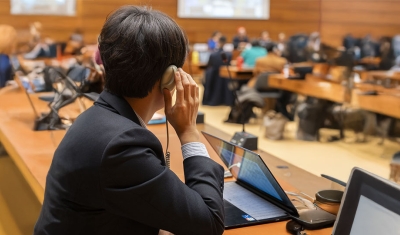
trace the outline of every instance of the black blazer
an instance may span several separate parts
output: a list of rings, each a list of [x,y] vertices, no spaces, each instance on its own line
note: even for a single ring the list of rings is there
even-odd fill
[[[229,83],[232,81],[228,78],[220,77],[220,70],[221,66],[225,65],[222,59],[221,54],[224,52],[227,58],[227,64],[229,64],[232,57],[232,54],[229,52],[225,52],[221,49],[218,50],[210,54],[210,55],[206,70],[205,71],[204,90],[202,102],[203,105],[208,105],[212,106],[225,105],[232,106],[234,103],[234,96],[233,92],[229,88]]]
[[[80,115],[68,131],[56,151],[47,177],[44,202],[41,213],[34,230],[35,235],[115,234],[144,234],[158,234],[160,228],[176,234],[199,234],[203,235],[222,234],[224,229],[223,222],[224,218],[222,194],[223,190],[223,168],[208,157],[195,156],[184,160],[185,184],[166,166],[161,143],[150,131],[140,126],[139,121],[133,110],[124,99],[104,91],[92,107]]]

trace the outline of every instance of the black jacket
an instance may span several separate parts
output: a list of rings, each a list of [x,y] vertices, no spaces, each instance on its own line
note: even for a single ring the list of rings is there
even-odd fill
[[[155,135],[148,130],[140,126],[138,118],[130,106],[124,99],[104,91],[94,106],[81,114],[67,132],[56,151],[47,177],[44,202],[41,213],[34,230],[35,235],[118,234],[158,234],[160,228],[176,234],[222,234],[224,229],[223,220],[224,216],[222,196],[223,186],[223,168],[209,158],[196,156],[184,160],[185,184],[167,167],[166,168],[161,144]]]

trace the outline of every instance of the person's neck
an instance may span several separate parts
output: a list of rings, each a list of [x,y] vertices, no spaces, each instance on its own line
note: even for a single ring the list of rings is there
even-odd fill
[[[148,123],[151,119],[154,114],[157,110],[153,107],[155,107],[155,101],[153,97],[154,96],[149,95],[145,97],[140,99],[138,98],[134,98],[124,97],[125,99],[129,104],[138,116],[146,123]]]

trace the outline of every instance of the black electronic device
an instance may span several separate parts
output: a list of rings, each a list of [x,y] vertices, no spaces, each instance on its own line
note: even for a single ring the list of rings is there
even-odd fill
[[[258,146],[258,137],[249,133],[243,131],[241,132],[236,132],[230,141],[232,143],[247,149],[252,150],[257,150]]]
[[[235,144],[247,149],[252,150],[257,150],[258,148],[258,137],[249,133],[248,134],[245,130],[245,124],[244,115],[242,115],[242,119],[241,121],[242,127],[242,131],[240,132],[236,132],[230,141]],[[221,56],[223,63],[226,67],[230,81],[232,81],[232,77],[229,69],[228,60],[227,56],[225,52],[221,52]],[[232,90],[235,100],[239,106],[241,111],[243,111],[243,108],[241,103],[238,98],[235,90]]]
[[[196,119],[196,123],[201,124],[205,123],[204,122],[204,115],[205,117],[204,112],[198,111]]]
[[[301,234],[301,230],[302,231],[305,229],[302,226],[295,221],[294,220],[290,220],[286,225],[286,229],[290,234],[297,235]]]
[[[296,221],[298,223],[303,226],[303,228],[311,230],[334,226],[333,225],[336,219],[336,216],[330,213],[323,210],[317,206],[315,209],[303,210],[299,211],[299,216],[293,216],[292,219]]]
[[[353,168],[342,200],[337,219],[332,232],[333,235],[345,235],[360,234],[364,235],[387,234],[399,234],[400,228],[400,186],[395,183],[359,168]]]
[[[326,227],[333,224],[335,216],[315,206],[314,208],[298,211],[288,196],[273,175],[259,154],[207,133],[201,132],[231,173],[235,181],[224,182],[224,198],[225,218],[224,223],[226,229],[284,220],[293,219],[305,229],[314,229]]]

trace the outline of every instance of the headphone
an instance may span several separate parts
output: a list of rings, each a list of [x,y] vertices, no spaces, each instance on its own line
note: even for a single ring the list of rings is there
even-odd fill
[[[175,87],[175,74],[177,71],[177,67],[174,65],[170,65],[166,70],[164,73],[160,83],[160,88],[162,93],[163,91],[164,87],[170,91],[172,91]],[[169,143],[169,138],[168,121],[166,116],[166,123],[167,139],[167,143],[165,153],[165,159],[166,165],[169,169],[170,167],[170,152],[168,151]]]
[[[169,90],[170,91],[174,89],[175,87],[175,74],[177,71],[177,67],[174,65],[170,65],[166,70],[164,73],[160,83],[161,87],[160,86],[161,90],[162,93],[164,88],[165,88]]]

